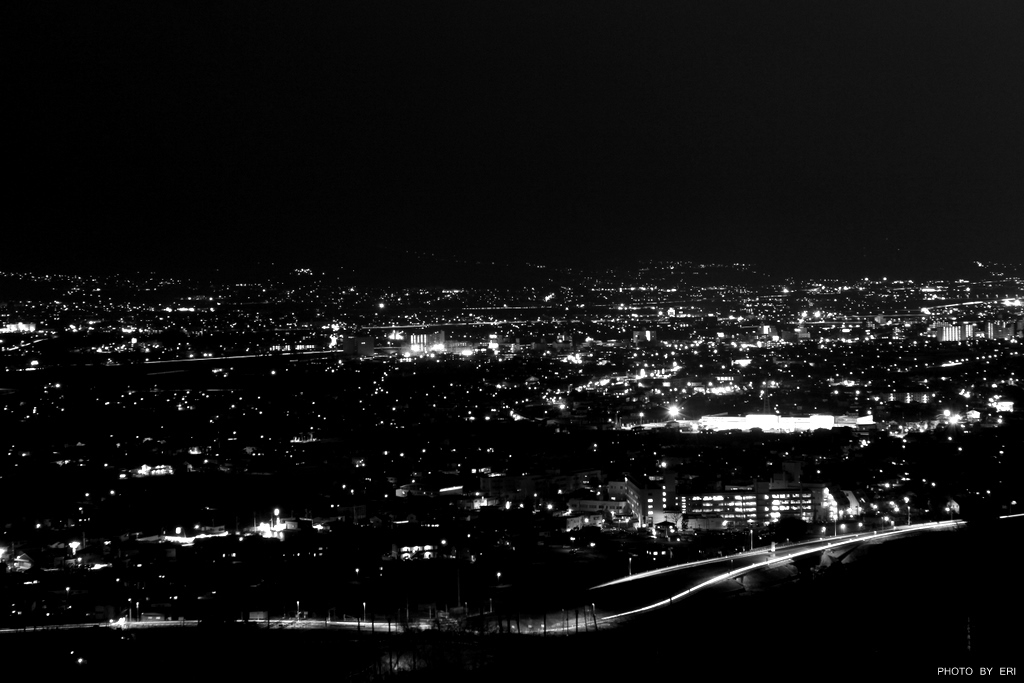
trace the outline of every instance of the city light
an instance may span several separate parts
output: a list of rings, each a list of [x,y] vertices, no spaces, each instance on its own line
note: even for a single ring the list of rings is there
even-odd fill
[[[406,287],[389,282],[376,286],[299,268],[271,281],[163,281],[157,276],[50,278],[0,273],[10,300],[0,311],[0,337],[13,390],[0,390],[5,492],[37,492],[31,506],[14,505],[0,554],[12,598],[0,615],[2,628],[124,626],[155,633],[162,624],[192,627],[216,604],[253,599],[228,617],[264,628],[366,630],[488,630],[542,632],[544,621],[510,619],[518,601],[554,613],[579,609],[587,629],[668,604],[710,585],[805,557],[809,573],[827,572],[855,536],[874,542],[972,524],[969,505],[1016,515],[1012,473],[1024,328],[1019,309],[1004,305],[1024,284],[991,268],[969,281],[876,279],[762,280],[753,269],[678,260],[570,274],[544,266],[544,282],[527,286]],[[622,590],[597,613],[595,603],[556,604],[601,580]],[[64,490],[58,506],[41,483],[48,477]],[[53,292],[46,300],[20,296],[22,290]],[[575,633],[575,620],[561,615],[559,629]],[[422,258],[447,277],[446,260]],[[742,584],[752,595],[765,574]],[[226,577],[215,586],[192,578]],[[505,266],[478,264],[497,276]]]

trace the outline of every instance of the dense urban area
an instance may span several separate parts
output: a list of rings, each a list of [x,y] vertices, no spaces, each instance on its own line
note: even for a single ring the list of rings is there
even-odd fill
[[[524,630],[527,618],[585,604],[584,625],[596,627],[605,607],[578,596],[594,585],[659,568],[805,540],[937,521],[984,519],[1018,512],[1024,376],[1024,280],[1011,267],[978,263],[971,279],[781,281],[744,266],[651,261],[637,268],[558,272],[536,266],[538,284],[487,288],[409,288],[356,286],[343,277],[300,268],[267,282],[194,281],[149,275],[98,277],[0,272],[0,562],[4,571],[0,627],[19,630],[71,624],[354,622],[358,629]]]

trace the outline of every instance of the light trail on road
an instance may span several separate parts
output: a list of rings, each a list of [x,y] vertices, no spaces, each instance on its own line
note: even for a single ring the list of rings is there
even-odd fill
[[[739,558],[748,558],[773,552],[770,548],[763,548],[752,551],[746,551],[732,555],[701,560],[646,571],[617,579],[593,587],[589,590],[594,590],[641,579],[699,566],[728,561],[732,561]],[[775,552],[786,551],[799,546],[811,544],[818,544],[828,542],[823,538],[799,542],[776,548]],[[867,532],[860,532],[856,534],[849,534],[831,538],[835,539],[844,539],[869,535],[878,536]],[[885,530],[884,534],[889,534],[892,530]]]
[[[763,568],[788,562],[794,558],[829,549],[879,538],[890,538],[897,535],[911,532],[958,526],[964,524],[963,520],[956,520],[913,525],[892,530],[881,535],[859,536],[835,542],[825,542],[824,546],[819,545],[824,541],[817,541],[817,546],[788,554],[784,557],[771,559],[736,569],[716,576],[668,598],[639,608],[608,616],[600,617],[601,621],[609,621],[665,607],[698,591],[731,578]]]

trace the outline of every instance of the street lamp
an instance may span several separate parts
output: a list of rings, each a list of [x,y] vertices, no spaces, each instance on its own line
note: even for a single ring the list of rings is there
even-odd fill
[[[363,620],[365,623],[366,619],[366,603],[365,600],[362,604],[363,608]]]
[[[907,505],[908,523],[908,527],[911,523],[911,512],[909,502],[909,497],[904,497],[905,504]]]
[[[753,531],[752,527],[749,531],[750,535],[750,551],[752,552],[754,548],[753,543]]]
[[[629,568],[628,571],[628,575],[631,576],[632,574],[632,555],[631,555],[629,556],[628,557],[628,564]]]

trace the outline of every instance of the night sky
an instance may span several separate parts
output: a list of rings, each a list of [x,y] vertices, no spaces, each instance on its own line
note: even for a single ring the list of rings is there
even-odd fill
[[[6,214],[0,257],[2,269],[48,271],[160,270],[194,274],[212,268],[254,268],[268,263],[325,268],[351,262],[404,269],[392,256],[406,248],[490,261],[585,265],[655,258],[750,262],[777,272],[900,275],[972,260],[1020,261],[1024,248],[1024,8],[1021,2],[655,2],[557,1],[375,2],[36,3],[3,11],[7,59]]]

